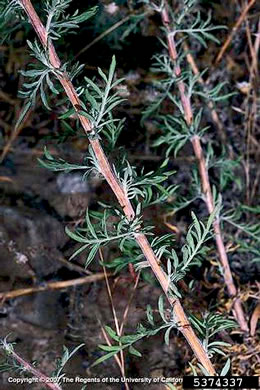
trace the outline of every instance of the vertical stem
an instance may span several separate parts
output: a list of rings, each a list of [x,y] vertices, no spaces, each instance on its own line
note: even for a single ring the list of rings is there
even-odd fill
[[[192,143],[194,152],[198,162],[202,186],[202,189],[207,207],[210,214],[214,211],[214,205],[213,198],[210,186],[209,181],[208,173],[205,160],[201,146],[200,138],[198,136],[194,136],[191,141]],[[236,295],[236,289],[233,280],[226,253],[221,234],[220,224],[217,217],[213,223],[214,232],[217,248],[221,259],[223,270],[224,278],[227,285],[227,288],[230,296],[233,297]]]
[[[182,333],[191,347],[194,353],[200,362],[210,375],[215,375],[215,370],[205,350],[193,330],[179,300],[169,296],[168,288],[169,284],[167,276],[159,265],[159,262],[154,253],[145,235],[141,233],[137,233],[135,237],[137,242],[162,288],[171,306],[179,325],[179,329]],[[110,186],[122,208],[128,220],[134,219],[135,213],[131,203],[115,175],[101,146],[97,139],[88,138],[90,143],[96,156],[101,171],[104,177]],[[30,0],[20,0],[20,1],[34,29],[45,49],[48,49],[50,62],[54,67],[59,68],[61,64],[52,42],[48,42],[45,29],[41,22],[32,5]],[[59,80],[63,87],[68,98],[77,112],[78,108],[81,104],[73,85],[69,79],[67,74],[59,69]],[[87,136],[92,130],[92,125],[88,119],[78,113],[79,120]]]
[[[234,301],[233,304],[234,310],[234,314],[242,330],[246,332],[249,331],[243,310],[241,300],[235,296],[238,294],[234,283],[221,232],[219,217],[217,217],[213,223],[213,227],[215,235],[215,239],[220,261],[222,266],[224,279],[227,286],[228,293],[231,298],[236,297]],[[169,53],[171,59],[175,65],[174,72],[177,79],[177,84],[184,113],[184,117],[187,125],[191,126],[193,119],[193,115],[191,101],[185,90],[185,85],[182,79],[180,78],[181,74],[181,70],[178,61],[178,55],[174,39],[175,35],[170,28],[170,21],[167,2],[164,0],[164,6],[161,13],[162,22],[166,30]],[[198,163],[199,172],[201,180],[202,191],[204,195],[204,200],[210,215],[214,210],[214,203],[207,168],[201,145],[200,136],[196,135],[192,137],[191,141],[194,153],[197,159]]]

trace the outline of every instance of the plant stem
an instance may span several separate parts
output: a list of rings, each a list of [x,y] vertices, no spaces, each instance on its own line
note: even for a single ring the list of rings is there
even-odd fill
[[[168,287],[168,278],[160,266],[158,261],[145,235],[141,233],[136,233],[135,238],[161,286],[171,306],[179,325],[179,329],[182,333],[191,347],[194,353],[200,362],[210,375],[215,375],[215,370],[209,358],[200,341],[195,334],[191,326],[179,300],[169,296]],[[48,50],[50,62],[59,72],[58,78],[64,89],[66,94],[76,111],[78,112],[78,107],[81,103],[73,86],[66,73],[60,70],[61,63],[57,55],[54,47],[51,41],[48,41],[46,31],[41,21],[35,11],[30,0],[19,0],[24,9],[34,29],[45,49]],[[92,139],[90,136],[89,140],[97,159],[101,172],[114,193],[128,219],[131,220],[136,216],[130,201],[122,188],[111,167],[98,139]],[[78,113],[78,117],[87,136],[92,130],[92,125],[88,119]]]
[[[16,353],[12,350],[8,350],[8,354],[10,355],[24,367],[28,372],[32,373],[35,377],[39,378],[40,382],[43,384],[45,384],[45,386],[53,390],[62,390],[60,386],[58,384],[50,382],[50,378],[48,377],[22,358]]]
[[[225,282],[226,283],[229,296],[234,299],[233,305],[235,316],[241,328],[245,333],[249,331],[243,310],[241,300],[237,297],[237,290],[234,283],[227,256],[221,232],[219,217],[216,217],[213,223],[213,227],[215,235],[215,239],[220,261],[223,269],[223,274]],[[177,61],[178,60],[178,56],[175,43],[175,35],[170,28],[170,21],[167,2],[164,0],[164,6],[161,12],[161,16],[163,24],[166,29],[169,54],[171,59],[175,65],[174,73],[177,78],[177,84],[184,113],[184,117],[186,124],[190,127],[193,121],[193,115],[190,97],[185,93],[185,85],[181,77],[181,68]],[[201,140],[198,135],[194,135],[191,140],[193,150],[198,162],[199,173],[201,180],[202,191],[204,195],[204,200],[210,215],[214,210],[214,202],[211,189],[206,163],[201,145]]]
[[[213,120],[217,128],[218,132],[220,138],[222,143],[225,144],[227,143],[227,137],[225,132],[224,127],[219,118],[219,116],[215,108],[214,109],[214,104],[212,100],[207,100],[207,105],[211,114]],[[199,76],[200,73],[195,61],[191,53],[190,54],[190,50],[186,41],[183,42],[183,47],[186,52],[187,52],[186,56],[187,60],[190,65],[194,75],[198,76],[198,82],[204,87],[206,83],[204,81],[201,76]],[[231,156],[232,156],[231,151],[229,151]]]
[[[255,0],[250,0],[243,10],[239,18],[232,29],[231,33],[230,34],[226,40],[219,53],[215,61],[215,65],[217,65],[221,60],[224,54],[231,42],[238,29],[245,19],[248,12],[255,2]]]
[[[50,290],[55,290],[68,288],[74,286],[91,283],[104,279],[105,277],[103,273],[95,273],[97,274],[90,275],[83,277],[75,279],[63,281],[53,282],[47,282],[46,284],[35,287],[23,288],[4,292],[0,292],[0,301],[4,301],[8,299],[11,299],[22,296],[29,295],[40,292]],[[107,274],[107,277],[109,277],[113,274]]]

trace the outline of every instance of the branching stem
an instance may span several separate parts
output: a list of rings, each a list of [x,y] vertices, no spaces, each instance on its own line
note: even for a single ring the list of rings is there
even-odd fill
[[[160,266],[158,261],[145,235],[141,233],[136,233],[135,237],[143,253],[150,265],[166,296],[172,308],[177,321],[180,324],[179,329],[182,333],[200,362],[210,375],[215,375],[215,370],[207,354],[200,341],[195,334],[191,326],[179,300],[174,298],[170,297],[168,290],[168,280],[166,275]],[[57,72],[59,80],[63,87],[67,96],[75,109],[78,112],[77,108],[81,103],[73,86],[66,73],[60,71],[61,63],[57,55],[52,42],[47,40],[47,33],[41,21],[35,11],[30,0],[19,0],[24,9],[34,29],[45,49],[47,49],[49,54],[49,59],[51,63],[59,72]],[[90,143],[96,156],[101,172],[114,193],[128,219],[131,220],[136,216],[130,201],[115,175],[100,144],[99,140],[89,138]],[[87,136],[92,130],[92,125],[88,119],[78,113],[78,117]]]
[[[229,296],[234,299],[233,308],[234,306],[234,314],[241,328],[244,332],[248,332],[249,330],[243,310],[241,300],[235,296],[237,296],[237,290],[234,283],[227,256],[221,232],[219,217],[216,217],[213,223],[213,227],[215,235],[215,239],[220,261],[222,266],[224,279],[227,286]],[[161,16],[163,24],[166,27],[168,47],[170,57],[175,65],[174,73],[177,78],[177,84],[183,109],[186,124],[190,127],[193,121],[193,115],[190,97],[186,94],[185,85],[181,77],[181,69],[178,61],[178,55],[174,38],[175,38],[175,34],[170,30],[170,20],[167,3],[164,0],[164,6],[161,11]],[[214,202],[209,179],[206,163],[201,145],[201,140],[198,135],[194,135],[191,140],[193,150],[198,162],[199,172],[201,180],[201,185],[204,198],[209,214],[213,213],[214,207]]]

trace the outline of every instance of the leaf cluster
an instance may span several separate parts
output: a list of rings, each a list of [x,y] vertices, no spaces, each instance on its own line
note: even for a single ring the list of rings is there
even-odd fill
[[[51,377],[54,378],[54,382],[60,384],[60,383],[62,379],[66,374],[61,372],[64,371],[64,368],[67,363],[72,357],[72,356],[76,354],[78,350],[84,346],[84,344],[81,344],[77,346],[71,351],[65,346],[63,346],[63,355],[59,358],[56,361],[56,367],[54,371],[52,373]]]
[[[245,213],[246,207],[241,206],[239,207],[234,208],[236,209],[231,209],[222,214],[221,219],[221,220],[230,224],[258,243],[260,242],[260,222],[244,222],[241,220],[245,219]],[[259,212],[259,207],[254,207],[256,208],[249,208],[252,210],[250,211],[255,210],[258,214]]]
[[[105,126],[110,125],[120,120],[117,119],[113,119],[111,113],[114,108],[125,100],[118,95],[118,91],[114,92],[111,91],[122,82],[123,78],[114,81],[115,68],[116,64],[115,56],[113,56],[109,71],[107,76],[99,67],[98,72],[104,85],[103,87],[96,82],[93,81],[87,77],[84,78],[86,83],[83,95],[86,103],[82,102],[82,109],[78,113],[88,118],[92,124],[94,134],[100,133]],[[106,132],[109,131],[113,133],[116,130],[110,126]]]
[[[88,250],[85,267],[88,266],[94,258],[100,247],[107,245],[112,242],[117,242],[120,250],[123,251],[127,241],[134,240],[137,233],[143,232],[148,233],[151,227],[141,227],[141,218],[137,217],[130,221],[116,209],[113,210],[105,208],[103,212],[92,212],[86,211],[85,222],[85,227],[79,228],[74,232],[66,228],[66,232],[70,238],[81,244],[80,248],[74,252],[70,259],[72,259],[83,251]],[[93,222],[94,219],[96,223]]]
[[[235,183],[237,187],[241,190],[242,183],[240,177],[235,174],[235,170],[240,166],[240,162],[241,158],[234,159],[230,159],[227,155],[223,147],[220,157],[216,157],[211,143],[208,144],[206,155],[206,160],[207,168],[210,169],[212,168],[218,170],[219,182],[219,187],[221,191],[224,191],[228,185]]]
[[[9,39],[13,32],[14,33],[20,26],[20,19],[24,17],[23,16],[21,12],[23,9],[19,1],[20,0],[0,0],[0,35],[1,37],[0,42],[1,44],[8,39]]]
[[[212,238],[211,228],[212,224],[217,212],[217,207],[214,212],[210,216],[208,220],[206,226],[201,220],[200,222],[194,213],[192,213],[193,224],[189,228],[186,238],[186,242],[182,249],[182,258],[181,260],[174,249],[171,250],[168,255],[167,267],[167,271],[169,283],[169,289],[173,291],[174,294],[180,297],[181,296],[177,286],[177,282],[185,277],[185,276],[192,266],[197,265],[201,265],[202,260],[205,256],[207,252],[207,247],[204,246],[205,242]]]
[[[157,147],[163,144],[167,144],[166,155],[169,156],[173,149],[174,155],[176,157],[181,148],[195,135],[202,136],[209,127],[201,128],[200,125],[202,113],[202,108],[195,116],[191,126],[187,126],[187,125],[183,117],[171,116],[173,115],[157,116],[162,122],[159,126],[163,134],[161,135],[154,141],[153,146]]]
[[[217,26],[211,23],[211,13],[208,13],[207,19],[203,20],[202,16],[200,11],[196,8],[197,2],[196,0],[184,0],[182,5],[177,13],[171,13],[172,19],[172,34],[182,34],[187,35],[191,38],[195,39],[200,42],[203,47],[207,47],[207,41],[212,41],[218,43],[220,42],[216,37],[214,31],[225,28],[227,27],[223,26]]]
[[[53,157],[51,153],[48,151],[47,147],[44,147],[44,158],[42,159],[39,158],[38,161],[43,167],[55,172],[63,171],[66,173],[76,170],[83,170],[85,171],[82,177],[82,181],[83,180],[94,171],[96,173],[100,172],[98,163],[96,159],[95,155],[91,146],[89,146],[88,152],[84,160],[85,164],[84,165],[71,163],[61,158],[57,158]]]
[[[201,320],[193,315],[190,315],[189,318],[192,324],[202,339],[202,344],[208,355],[211,359],[215,353],[218,353],[225,357],[225,353],[221,349],[221,348],[229,346],[229,344],[225,342],[216,339],[216,335],[220,332],[229,329],[233,329],[237,327],[237,323],[234,321],[224,317],[220,314],[216,313],[206,313]]]
[[[163,320],[160,324],[156,324],[155,321],[153,311],[150,305],[147,306],[146,316],[147,315],[148,326],[144,326],[143,324],[139,324],[135,334],[129,335],[118,336],[114,330],[111,327],[105,326],[105,329],[109,337],[114,341],[114,345],[99,345],[99,349],[107,353],[95,361],[91,366],[95,366],[114,356],[119,352],[123,350],[127,349],[129,353],[135,356],[139,357],[143,356],[141,354],[133,345],[142,339],[146,337],[150,337],[155,335],[162,330],[165,330],[165,341],[168,346],[169,342],[169,338],[171,330],[178,327],[178,325],[174,319],[172,315],[173,314],[169,315],[169,311],[164,308],[164,304],[163,299],[164,299],[161,295],[158,301],[158,311],[162,320]]]
[[[144,168],[142,168],[140,173],[138,173],[135,167],[130,165],[129,161],[120,162],[119,172],[115,171],[116,175],[121,183],[122,187],[127,195],[128,199],[135,199],[138,204],[142,200],[142,206],[145,207],[153,205],[157,203],[165,201],[175,193],[177,187],[173,185],[168,186],[164,185],[167,181],[175,172],[173,171],[166,171],[165,169],[168,163],[168,159],[166,159],[160,166],[156,171],[151,171],[144,174]],[[154,197],[154,189],[157,191]]]
[[[79,24],[87,20],[96,14],[98,7],[93,7],[86,11],[80,14],[78,10],[77,10],[71,15],[66,12],[68,8],[72,2],[72,0],[47,0],[45,3],[45,11],[47,16],[47,20],[45,28],[49,39],[54,40],[59,38],[70,30],[79,28]]]

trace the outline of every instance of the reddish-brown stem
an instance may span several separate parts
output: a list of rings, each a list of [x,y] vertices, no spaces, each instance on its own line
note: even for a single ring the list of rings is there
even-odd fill
[[[44,374],[42,373],[34,367],[29,363],[22,358],[16,353],[14,351],[10,351],[11,356],[22,365],[25,369],[36,377],[39,378],[39,382],[46,386],[47,387],[53,390],[61,390],[61,388],[58,384],[50,382],[50,377],[48,377]]]
[[[214,109],[214,104],[212,100],[207,100],[207,105],[210,111],[213,120],[216,125],[218,132],[219,135],[223,144],[227,144],[227,139],[223,124],[222,124],[220,120],[217,112],[215,108]],[[193,72],[197,77],[198,75],[198,82],[204,87],[205,83],[203,79],[200,75],[200,73],[196,63],[191,53],[190,54],[190,50],[186,41],[183,41],[183,46],[186,52],[187,52],[186,56],[187,60],[190,65]]]
[[[135,236],[136,240],[153,271],[162,288],[165,293],[174,313],[177,323],[179,323],[179,329],[182,333],[191,347],[194,353],[200,362],[210,375],[215,375],[215,370],[201,343],[195,334],[183,309],[178,299],[174,299],[169,296],[168,289],[169,285],[167,276],[159,265],[159,262],[154,253],[145,235],[138,232]],[[23,7],[43,46],[48,50],[50,63],[57,69],[58,78],[64,89],[67,96],[78,114],[78,117],[87,136],[92,130],[92,126],[89,120],[78,113],[78,106],[82,106],[80,100],[67,74],[60,69],[61,64],[54,47],[51,41],[48,42],[47,38],[46,31],[34,9],[30,0],[20,0]],[[99,165],[99,168],[118,200],[128,220],[132,220],[135,215],[132,205],[114,173],[106,157],[99,141],[90,137],[89,141],[92,147]]]
[[[244,314],[241,302],[239,298],[236,298],[237,292],[233,279],[229,264],[228,259],[221,232],[220,223],[218,216],[213,223],[214,234],[217,248],[223,271],[224,279],[227,287],[228,293],[230,297],[234,298],[233,306],[234,308],[234,314],[240,326],[242,331],[248,332],[248,326]],[[208,172],[206,164],[201,145],[200,139],[198,136],[194,136],[191,141],[192,143],[194,152],[198,161],[203,193],[205,198],[205,200],[209,213],[212,213],[214,209],[214,205],[213,198],[209,182]]]
[[[237,290],[234,283],[227,256],[221,232],[220,223],[219,219],[217,216],[213,223],[213,226],[216,243],[220,261],[222,266],[224,279],[227,286],[228,292],[230,297],[235,298],[233,304],[234,310],[234,314],[242,330],[246,332],[249,331],[243,310],[241,300],[236,298]],[[180,78],[181,74],[181,70],[178,61],[178,55],[174,39],[175,35],[171,30],[169,25],[170,21],[167,2],[164,0],[164,6],[161,12],[162,22],[166,29],[169,54],[175,66],[174,71],[175,75],[177,78],[177,84],[183,109],[185,120],[188,126],[191,126],[193,119],[193,115],[190,97],[186,94],[184,81]],[[206,163],[201,145],[201,141],[199,135],[194,135],[191,140],[193,146],[193,150],[198,162],[199,172],[201,180],[201,185],[205,203],[210,214],[214,211],[214,202],[211,189]]]
[[[256,0],[251,0],[245,7],[242,12],[239,18],[232,29],[232,30],[225,42],[222,46],[220,51],[216,59],[215,64],[215,65],[219,63],[221,60],[224,54],[231,42],[233,38],[243,21],[244,21],[247,14],[251,7],[254,5],[255,1]]]

